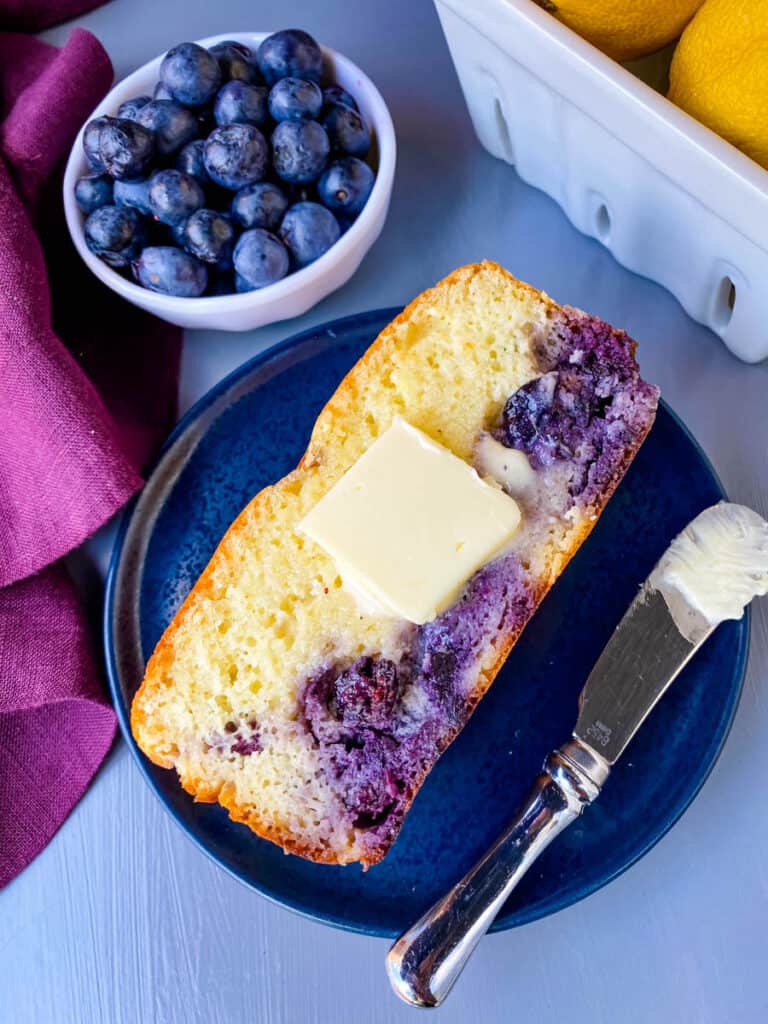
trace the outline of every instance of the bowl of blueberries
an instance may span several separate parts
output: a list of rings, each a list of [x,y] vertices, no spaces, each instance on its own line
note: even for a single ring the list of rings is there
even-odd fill
[[[182,327],[243,331],[302,314],[349,279],[382,230],[390,202],[397,149],[392,119],[377,88],[355,64],[296,28],[273,33],[235,33],[180,44],[128,76],[108,94],[79,133],[64,173],[64,204],[68,228],[79,254],[100,280],[133,304]]]

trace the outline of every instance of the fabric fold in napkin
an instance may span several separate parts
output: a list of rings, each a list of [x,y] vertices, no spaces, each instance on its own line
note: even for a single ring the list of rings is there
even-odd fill
[[[38,29],[98,5],[94,0],[0,0],[0,888],[14,877],[45,846],[84,791],[114,739],[115,719],[103,691],[100,660],[75,588],[60,559],[111,518],[142,485],[140,472],[174,422],[181,338],[179,330],[145,315],[106,289],[85,269],[66,232],[61,199],[61,171],[78,130],[112,83],[112,68],[105,50],[90,33],[75,28],[63,49],[3,28]]]

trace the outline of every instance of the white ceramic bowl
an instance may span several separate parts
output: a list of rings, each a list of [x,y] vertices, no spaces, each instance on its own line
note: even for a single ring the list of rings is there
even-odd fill
[[[67,224],[76,248],[92,272],[105,284],[131,303],[165,320],[183,327],[242,331],[301,315],[349,279],[381,232],[388,210],[394,178],[396,151],[394,127],[384,100],[370,79],[350,60],[333,50],[323,47],[326,73],[354,96],[372,134],[372,155],[376,178],[370,197],[355,222],[331,249],[312,264],[261,290],[239,294],[194,298],[180,298],[150,291],[128,280],[110,268],[88,249],[84,235],[84,217],[74,199],[74,187],[78,178],[90,172],[82,148],[83,127],[77,137],[65,170],[63,196]],[[141,67],[115,86],[87,119],[102,115],[114,115],[122,101],[137,95],[151,93],[158,78],[162,55]],[[206,47],[228,39],[239,41],[255,49],[268,33],[241,32],[218,35],[197,41]]]

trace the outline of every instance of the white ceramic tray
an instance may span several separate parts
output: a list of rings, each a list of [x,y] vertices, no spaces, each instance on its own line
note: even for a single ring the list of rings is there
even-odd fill
[[[478,137],[492,154],[514,165],[521,177],[556,199],[577,229],[602,241],[621,264],[668,287],[692,318],[710,327],[739,359],[754,363],[768,356],[768,172],[552,17],[530,0],[434,0]]]

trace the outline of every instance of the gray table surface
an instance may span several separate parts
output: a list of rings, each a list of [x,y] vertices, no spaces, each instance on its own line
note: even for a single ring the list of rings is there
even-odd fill
[[[185,343],[181,391],[183,410],[237,364],[288,334],[335,317],[405,301],[461,263],[489,256],[564,302],[581,306],[630,331],[641,343],[641,367],[692,429],[714,463],[731,497],[768,514],[768,364],[751,368],[736,361],[713,335],[687,318],[670,294],[620,268],[600,245],[578,234],[550,199],[522,183],[512,169],[486,155],[474,137],[433,7],[428,0],[391,0],[387,3],[286,0],[274,8],[241,0],[116,0],[77,22],[96,32],[111,54],[119,77],[179,40],[228,31],[300,25],[358,61],[377,82],[392,110],[399,142],[399,167],[391,211],[383,235],[351,282],[299,320],[241,335],[189,334]],[[382,965],[386,942],[330,930],[270,904],[225,875],[184,837],[142,781],[123,743],[119,742],[84,799],[42,855],[0,895],[1,1024],[188,1022],[391,1022],[415,1019],[389,992]],[[486,939],[439,1018],[443,1023],[471,1021],[590,1022],[597,1024],[748,1024],[768,1019],[765,935],[768,916],[768,792],[761,767],[768,731],[768,605],[755,608],[750,666],[741,705],[725,751],[698,799],[673,831],[637,865],[597,895],[553,917]],[[102,570],[109,532],[88,549]],[[69,25],[44,33],[54,43],[65,40]]]

